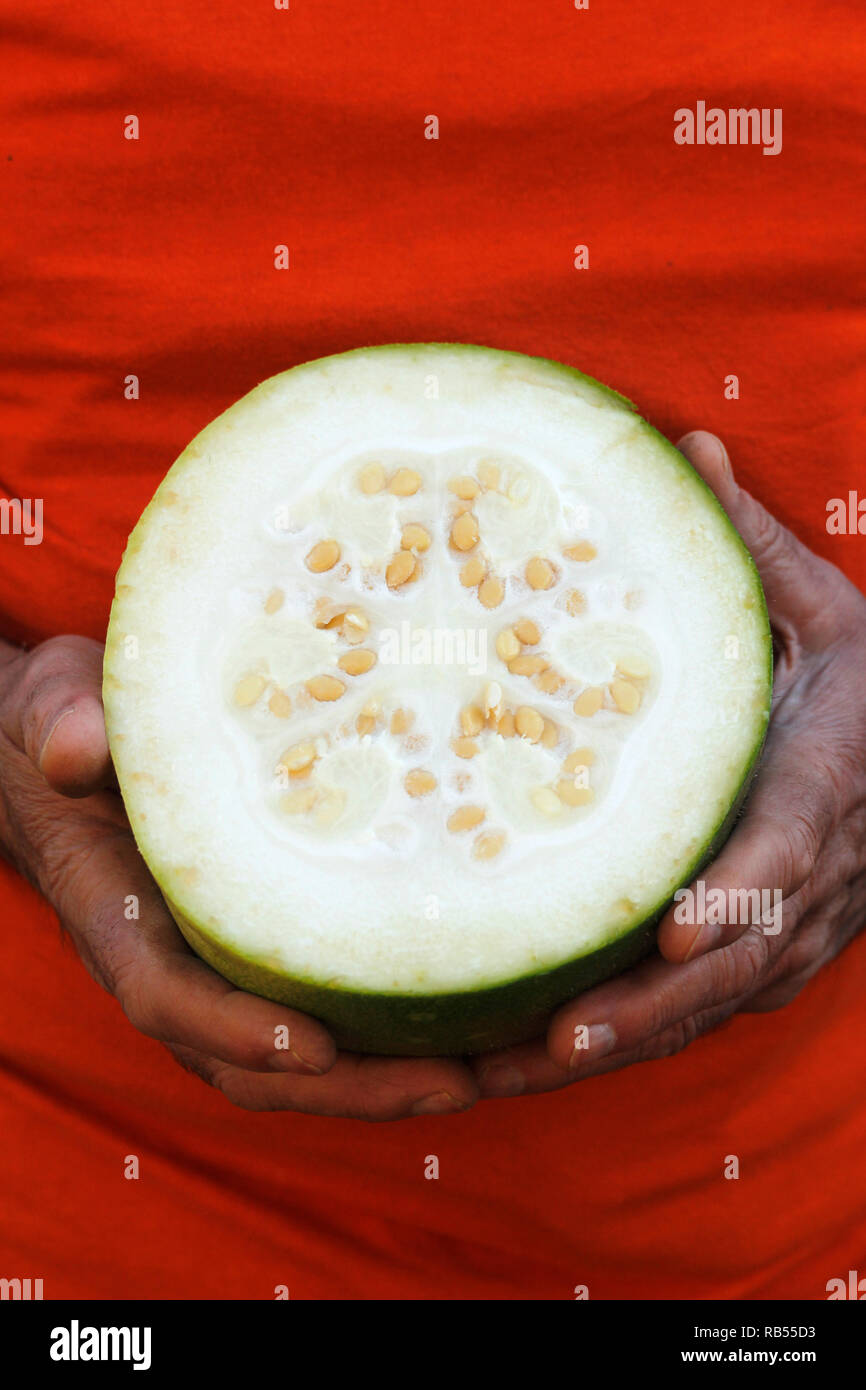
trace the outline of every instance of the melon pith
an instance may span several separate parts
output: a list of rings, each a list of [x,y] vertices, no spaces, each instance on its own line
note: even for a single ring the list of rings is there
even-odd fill
[[[413,1054],[474,1052],[534,1035],[555,1005],[633,962],[648,948],[659,913],[726,835],[765,736],[771,688],[771,643],[761,585],[748,553],[715,498],[682,456],[617,394],[557,363],[468,345],[420,344],[363,349],[309,363],[268,380],[209,425],[178,458],[133,532],[119,573],[106,646],[104,698],[112,756],[136,841],[189,944],[234,983],[322,1017],[341,1045],[364,1051]]]

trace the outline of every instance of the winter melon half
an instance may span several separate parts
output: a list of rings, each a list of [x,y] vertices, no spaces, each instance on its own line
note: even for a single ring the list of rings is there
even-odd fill
[[[554,1006],[634,963],[650,946],[658,915],[727,834],[765,735],[771,688],[771,641],[760,581],[746,549],[713,495],[679,453],[619,395],[569,367],[513,353],[456,344],[408,344],[358,350],[302,365],[264,382],[202,431],[173,465],[132,533],[117,579],[105,654],[104,701],[113,761],[136,841],[181,931],[196,952],[236,985],[321,1017],[342,1047],[399,1054],[470,1053],[538,1034]]]

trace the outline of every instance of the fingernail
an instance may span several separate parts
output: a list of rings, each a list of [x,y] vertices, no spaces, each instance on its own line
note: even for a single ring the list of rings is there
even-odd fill
[[[597,1024],[588,1026],[585,1033],[581,1030],[576,1033],[576,1042],[569,1061],[569,1070],[576,1070],[587,1060],[597,1059],[608,1055],[616,1046],[617,1038],[614,1029],[608,1024]]]
[[[518,1069],[512,1066],[489,1065],[481,1070],[478,1080],[483,1094],[487,1097],[513,1097],[521,1094],[525,1091],[526,1081],[524,1074]]]
[[[325,1069],[318,1066],[291,1049],[280,1049],[275,1052],[271,1066],[273,1070],[295,1074],[324,1075]]]
[[[722,441],[715,437],[719,453],[723,471],[728,478],[733,478],[732,465],[728,453]]]
[[[41,771],[44,758],[49,745],[58,727],[63,720],[75,712],[75,706],[70,706],[62,711],[57,717],[53,723],[43,743],[39,753],[38,762],[39,771]]]
[[[468,1108],[447,1092],[443,1090],[432,1094],[414,1103],[411,1108],[411,1114],[416,1116],[452,1113]]]

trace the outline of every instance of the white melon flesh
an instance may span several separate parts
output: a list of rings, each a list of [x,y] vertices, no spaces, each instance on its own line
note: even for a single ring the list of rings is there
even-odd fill
[[[771,689],[771,643],[760,581],[743,544],[712,494],[678,452],[615,393],[557,363],[465,345],[421,344],[363,349],[303,365],[265,382],[207,427],[176,461],[133,532],[120,570],[107,641],[104,698],[113,761],[136,840],[184,935],[197,952],[238,985],[321,1016],[343,1046],[383,1053],[472,1052],[534,1035],[556,1004],[634,961],[650,944],[657,915],[724,837],[764,738]]]

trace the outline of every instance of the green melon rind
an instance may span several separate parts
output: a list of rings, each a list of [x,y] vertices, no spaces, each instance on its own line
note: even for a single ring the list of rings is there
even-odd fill
[[[632,401],[588,375],[553,360],[468,344],[440,343],[407,343],[355,349],[288,369],[294,373],[319,370],[328,362],[359,354],[445,351],[489,354],[524,365],[535,364],[587,397],[588,389],[599,405],[634,414],[640,431],[651,433],[689,484],[700,488],[732,533],[752,580],[757,609],[766,631],[767,665],[766,699],[756,739],[730,810],[691,865],[650,912],[618,928],[605,942],[552,968],[472,990],[425,994],[381,993],[346,989],[289,976],[232,950],[188,916],[166,890],[171,871],[148,859],[142,825],[135,825],[135,796],[125,789],[121,770],[118,778],[136,841],[177,925],[192,949],[236,986],[322,1019],[341,1048],[384,1055],[463,1055],[516,1044],[540,1034],[553,1009],[640,961],[653,947],[655,929],[679,887],[686,885],[716,856],[732,831],[755,774],[766,732],[772,689],[772,640],[763,590],[754,560],[712,490],[673,445],[638,413]],[[111,612],[106,647],[103,693],[110,746],[112,739],[112,710],[117,688],[112,659],[120,660],[122,600],[116,594]],[[123,557],[134,554],[145,538],[148,517],[170,475],[166,477],[132,533]],[[220,415],[187,448],[191,448],[219,422]],[[125,581],[122,562],[116,581],[119,587]],[[183,468],[183,453],[171,470]],[[271,389],[279,376],[261,384]]]

